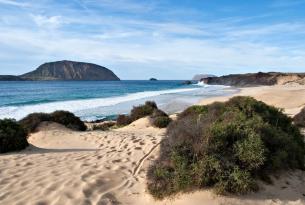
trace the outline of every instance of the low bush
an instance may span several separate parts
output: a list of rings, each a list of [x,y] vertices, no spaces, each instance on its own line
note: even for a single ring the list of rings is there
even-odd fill
[[[104,122],[99,124],[95,124],[92,126],[92,130],[97,130],[106,131],[110,129],[112,127],[116,125],[116,122],[110,121],[106,122]]]
[[[152,118],[161,117],[168,117],[168,115],[163,111],[159,109],[155,109],[151,115]]]
[[[171,119],[167,116],[159,116],[161,117],[157,117],[153,119],[152,118],[152,122],[153,126],[160,128],[166,128],[168,126],[171,121]]]
[[[157,110],[157,106],[154,102],[148,101],[143,105],[135,106],[131,111],[130,116],[133,122],[134,121],[144,117],[151,115],[156,108]]]
[[[116,124],[117,122],[117,126],[125,126],[130,124],[131,122],[132,124],[132,120],[130,116],[126,115],[120,115],[117,117]]]
[[[145,104],[147,106],[149,106],[153,108],[154,109],[158,109],[157,104],[153,101],[146,101]]]
[[[303,127],[305,127],[305,107],[296,115],[295,115],[293,119],[296,126]]]
[[[167,133],[168,137],[162,140],[160,156],[149,169],[148,174],[148,189],[153,196],[157,198],[163,198],[181,191],[189,191],[199,189],[205,187],[213,187],[216,192],[220,194],[232,193],[239,194],[243,194],[258,190],[257,179],[268,179],[270,175],[280,170],[293,169],[304,169],[305,163],[305,148],[303,137],[300,133],[299,129],[292,124],[292,119],[282,113],[282,110],[267,105],[250,97],[235,97],[227,102],[221,103],[215,103],[205,106],[193,106],[187,109],[179,115],[177,120],[170,123],[167,129]]]
[[[163,111],[159,109],[155,109],[152,114],[151,117],[151,122],[153,125],[154,126],[160,128],[166,128],[169,124],[171,121],[171,120],[167,114]]]
[[[61,124],[67,127],[68,128],[79,131],[85,131],[87,128],[83,121],[80,120],[80,118],[75,116],[74,114],[67,111],[56,111],[52,113],[51,114],[51,121]]]
[[[44,113],[36,113],[30,114],[26,117],[19,121],[19,124],[29,133],[35,132],[40,123],[46,121],[50,121],[58,123],[63,125],[67,127],[68,128],[79,131],[84,131],[87,129],[85,124],[81,121],[79,117],[77,117],[72,113],[65,111],[56,111],[50,114]]]
[[[128,125],[134,121],[144,117],[150,116],[151,118],[151,122],[154,126],[159,128],[163,128],[167,127],[171,120],[166,113],[159,109],[158,108],[155,102],[151,101],[146,101],[144,105],[135,106],[132,110],[131,109],[130,115],[119,115],[117,118],[117,126],[124,126]]]
[[[19,121],[19,124],[29,133],[35,132],[36,129],[41,122],[47,121],[51,121],[51,116],[49,114],[43,113],[34,113],[30,114],[26,117]]]
[[[0,153],[3,153],[13,151],[18,151],[24,149],[28,146],[27,137],[27,133],[16,121],[8,119],[3,119],[5,120],[0,120]]]
[[[182,112],[178,114],[178,118],[181,119],[185,117],[186,116],[193,115],[197,115],[205,113],[207,111],[207,107],[205,106],[194,105],[186,109]]]

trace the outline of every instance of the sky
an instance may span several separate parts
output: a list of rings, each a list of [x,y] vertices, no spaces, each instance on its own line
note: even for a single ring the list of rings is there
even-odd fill
[[[43,63],[61,60],[70,60],[94,63],[104,66],[112,70],[122,79],[148,79],[152,77],[160,79],[189,79],[196,74],[208,74],[223,75],[233,73],[243,73],[263,71],[305,72],[305,0],[164,0],[0,0],[0,74],[6,74],[19,75],[35,69]]]

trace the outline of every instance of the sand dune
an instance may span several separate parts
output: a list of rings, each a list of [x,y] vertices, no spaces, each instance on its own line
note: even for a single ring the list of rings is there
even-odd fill
[[[46,204],[59,205],[67,204],[76,205],[97,205],[116,204],[145,205],[156,204],[189,205],[238,204],[242,205],[247,204],[251,205],[258,204],[289,204],[293,205],[305,204],[305,172],[298,171],[282,174],[280,178],[274,180],[274,185],[262,184],[260,192],[242,196],[232,196],[222,197],[214,195],[210,190],[205,190],[177,196],[173,199],[162,201],[156,201],[146,192],[146,172],[148,165],[158,156],[160,140],[165,136],[165,129],[152,128],[147,117],[139,120],[124,128],[108,131],[74,132],[60,125],[52,123],[45,123],[41,125],[38,132],[32,135],[29,139],[31,146],[22,152],[4,154],[0,155],[0,205],[27,204],[48,205]],[[285,108],[289,114],[294,114],[305,102],[305,87],[274,87],[247,88],[241,90],[241,95],[250,95],[271,104]],[[209,99],[201,103],[207,103],[216,99]],[[227,98],[216,98],[223,101]]]
[[[60,125],[53,123],[45,123],[40,126],[38,133],[32,135],[29,140],[32,145],[27,150],[17,153],[13,153],[1,155],[0,172],[1,179],[0,186],[0,204],[109,204],[116,204],[117,197],[134,195],[138,195],[145,185],[145,170],[144,162],[154,159],[152,152],[156,153],[161,138],[164,134],[164,130],[155,129],[150,126],[146,129],[141,129],[147,127],[148,119],[142,119],[126,128],[107,132],[98,131],[86,132],[74,132],[67,129]]]

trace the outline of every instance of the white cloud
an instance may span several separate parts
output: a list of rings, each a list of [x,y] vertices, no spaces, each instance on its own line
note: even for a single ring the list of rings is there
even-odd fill
[[[13,0],[0,0],[0,4],[10,5],[12,6],[25,7],[29,5],[26,3]]]
[[[51,17],[40,15],[36,15],[32,14],[29,16],[31,16],[33,20],[36,24],[36,25],[40,27],[45,28],[55,29],[59,27],[64,23],[61,16],[49,16]]]
[[[301,68],[305,67],[304,54],[303,50],[293,50],[293,52],[288,49],[264,44],[232,41],[224,43],[218,42],[212,39],[198,39],[165,37],[156,39],[146,40],[145,34],[138,36],[138,41],[123,42],[117,41],[108,41],[108,37],[100,39],[95,36],[70,36],[69,33],[62,33],[54,35],[50,35],[42,31],[38,32],[16,29],[7,34],[0,29],[0,44],[6,43],[12,48],[22,50],[26,53],[32,53],[35,57],[40,56],[41,61],[48,61],[53,58],[58,59],[70,59],[95,62],[105,65],[150,65],[154,65],[155,68],[170,67],[177,69],[208,68],[210,72],[220,70],[230,69],[233,68],[246,70],[252,68],[267,68],[275,70],[289,68]],[[123,70],[117,72],[124,75]],[[142,41],[146,43],[138,43]]]
[[[94,62],[105,66],[109,65],[121,78],[144,78],[140,76],[129,76],[125,69],[145,69],[146,73],[172,69],[181,70],[175,75],[164,76],[164,78],[186,78],[185,74],[192,76],[194,72],[225,73],[234,72],[234,69],[248,72],[254,69],[276,70],[293,68],[301,71],[305,66],[305,40],[301,42],[276,41],[274,37],[290,37],[304,33],[305,24],[301,22],[289,22],[241,25],[241,21],[234,18],[221,21],[197,22],[187,23],[178,20],[158,21],[128,17],[112,16],[107,14],[91,12],[87,13],[62,6],[56,10],[56,5],[51,4],[49,10],[45,7],[38,10],[43,13],[36,14],[35,10],[28,10],[26,15],[15,15],[17,19],[23,19],[18,26],[16,21],[10,24],[11,18],[3,16],[5,23],[0,24],[0,62],[6,61],[9,52],[12,61],[25,62],[27,66],[22,68],[27,71],[46,61],[66,59]],[[104,6],[110,4],[110,0],[94,1]],[[80,2],[86,7],[94,2],[89,0],[84,0]],[[122,6],[125,1],[118,1]],[[139,8],[144,5],[139,4]],[[25,16],[30,19],[23,18]]]
[[[156,7],[156,2],[158,1],[152,1],[148,3],[143,1],[139,2],[140,1],[128,0],[114,0],[116,1],[110,0],[77,0],[81,6],[85,8],[85,9],[96,8],[102,8],[114,10],[118,11],[142,13],[148,12],[154,10]]]

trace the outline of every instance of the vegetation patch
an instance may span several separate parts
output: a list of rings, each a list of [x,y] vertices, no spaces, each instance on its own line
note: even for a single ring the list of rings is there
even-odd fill
[[[5,120],[0,120],[0,153],[3,153],[13,151],[18,151],[24,149],[29,145],[27,141],[27,133],[16,121],[8,119],[3,119]]]
[[[75,116],[74,114],[67,111],[56,111],[50,114],[42,113],[36,113],[30,114],[26,117],[19,121],[19,123],[28,133],[32,133],[36,131],[36,129],[41,122],[48,121],[55,122],[63,125],[67,127],[68,128],[79,131],[85,131],[87,128],[83,121],[80,120],[80,118]]]
[[[133,122],[134,121],[144,117],[151,115],[157,107],[156,103],[151,101],[147,101],[144,105],[135,106],[131,111],[130,116]]]
[[[92,130],[96,130],[105,131],[111,130],[109,129],[116,125],[116,122],[111,121],[107,121],[99,124],[95,124],[92,126]]]
[[[167,114],[163,111],[159,109],[155,109],[151,116],[151,121],[153,125],[154,126],[160,128],[166,128],[169,124],[171,121],[171,120]]]
[[[295,115],[293,119],[296,126],[303,127],[305,127],[305,107],[296,115]]]
[[[123,126],[125,126],[130,124],[131,122],[132,124],[132,120],[130,116],[128,115],[119,115],[117,118],[116,122],[118,127]]]
[[[38,127],[41,122],[50,121],[51,121],[51,116],[50,114],[42,113],[34,113],[30,114],[21,120],[20,119],[19,123],[28,133],[32,133],[35,132],[36,128]]]
[[[125,126],[131,124],[132,122],[144,117],[150,116],[151,118],[151,122],[154,126],[159,128],[163,128],[167,127],[171,120],[167,114],[163,111],[159,109],[158,108],[156,103],[152,101],[146,101],[144,105],[135,106],[132,110],[131,109],[130,115],[119,115],[117,119],[117,126]]]
[[[167,133],[168,137],[163,139],[161,143],[161,155],[149,169],[148,174],[148,189],[153,196],[160,199],[174,194],[180,192],[186,192],[206,187],[212,187],[219,194],[233,193],[234,194],[244,194],[258,190],[257,179],[270,179],[270,175],[280,170],[295,169],[304,169],[305,164],[304,160],[305,148],[303,137],[297,127],[293,125],[292,119],[285,115],[281,110],[249,97],[235,97],[227,102],[221,103],[215,103],[204,106],[193,106],[187,109],[179,115],[177,120],[172,122],[167,129]]]

